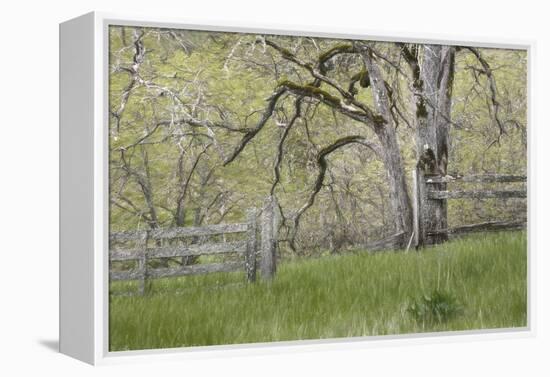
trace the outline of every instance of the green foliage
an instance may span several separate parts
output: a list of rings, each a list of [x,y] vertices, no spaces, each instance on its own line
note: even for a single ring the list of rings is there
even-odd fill
[[[150,283],[150,296],[123,297],[115,295],[136,287],[135,282],[113,282],[110,286],[110,346],[115,350],[344,337],[526,326],[526,233],[482,235],[452,242],[420,253],[349,254],[345,251],[392,233],[392,213],[385,169],[379,157],[362,145],[348,145],[327,157],[329,169],[315,203],[303,216],[297,239],[301,256],[323,255],[320,259],[302,258],[289,252],[281,241],[282,262],[273,283],[245,284],[243,273],[225,274],[155,280]],[[359,79],[353,89],[354,98],[374,109],[375,98],[368,84],[368,72],[353,46],[338,40],[281,36],[269,36],[280,45],[282,53],[267,48],[256,35],[148,28],[116,27],[110,28],[109,137],[110,231],[155,227],[183,226],[242,221],[248,208],[261,206],[274,181],[274,165],[279,143],[294,112],[296,97],[288,93],[281,97],[270,119],[232,164],[223,167],[223,160],[235,147],[244,134],[211,125],[222,124],[243,130],[257,126],[268,98],[279,84],[322,100],[327,104],[340,104],[341,94],[327,83],[314,86],[308,69],[322,61],[321,71],[345,88]],[[456,55],[450,135],[449,172],[526,174],[527,59],[524,51],[481,49],[497,81],[499,111],[506,133],[499,136],[487,80],[474,56],[463,49]],[[346,135],[360,135],[376,141],[373,129],[313,100],[302,103],[302,115],[294,124],[281,148],[280,183],[275,192],[286,216],[290,216],[306,201],[319,169],[315,160],[321,148]],[[407,179],[416,163],[416,133],[412,103],[415,99],[408,78],[380,60],[381,73],[392,89],[391,99],[400,111],[395,120],[399,146]],[[526,214],[525,200],[449,200],[449,226],[494,219],[511,220]],[[375,42],[371,45],[388,60],[404,65],[398,44]],[[133,74],[135,39],[138,35],[145,51],[137,76]],[[211,122],[209,126],[177,122],[183,116]],[[300,68],[284,59],[295,55],[309,66]],[[202,257],[196,263],[214,262],[217,257]],[[460,189],[480,188],[473,184],[458,185]]]
[[[354,255],[329,256],[315,259],[300,259],[280,264],[276,279],[269,284],[261,281],[251,285],[244,282],[244,273],[217,274],[157,280],[151,283],[151,295],[126,297],[114,295],[132,288],[133,282],[117,282],[111,285],[110,308],[110,351],[208,345],[381,335],[444,331],[522,327],[527,326],[527,252],[525,231],[472,236],[428,249],[420,253],[383,253],[372,255],[361,252]],[[411,297],[418,297],[418,292],[430,292],[427,297],[417,299],[416,315],[411,313]]]
[[[184,226],[242,221],[248,208],[259,207],[271,190],[278,144],[293,113],[296,97],[287,93],[281,97],[270,119],[233,163],[222,167],[224,161],[244,134],[220,128],[170,124],[170,120],[191,115],[197,119],[226,124],[238,129],[255,128],[266,105],[266,100],[279,84],[324,98],[325,103],[340,104],[341,94],[326,82],[314,87],[309,71],[284,59],[292,55],[312,65],[321,61],[328,76],[346,89],[353,80],[359,80],[354,98],[375,109],[373,93],[367,86],[368,73],[360,56],[353,53],[354,45],[340,40],[283,36],[268,36],[282,48],[283,54],[263,45],[257,35],[180,30],[144,28],[142,40],[146,55],[139,69],[140,82],[133,87],[118,121],[113,114],[110,118],[110,226],[113,231],[149,227],[150,206],[155,207],[158,226],[175,226],[178,203],[187,176],[206,145],[212,144],[197,166],[188,183],[185,198],[181,200]],[[488,82],[473,54],[462,48],[456,55],[450,135],[449,171],[464,174],[485,172],[517,174],[526,173],[526,55],[524,51],[479,49],[492,68],[499,91],[497,98],[506,133],[499,138],[488,93]],[[297,240],[302,255],[313,255],[328,250],[337,252],[392,234],[392,209],[384,164],[367,147],[351,145],[330,154],[327,175],[314,204],[302,218]],[[280,182],[275,191],[286,215],[291,217],[305,202],[317,175],[316,155],[321,148],[346,135],[361,135],[376,142],[377,136],[368,127],[316,101],[305,101],[299,118],[287,135],[280,167]],[[392,98],[402,114],[396,116],[398,141],[407,180],[416,162],[416,133],[408,68],[400,56],[400,47],[393,43],[373,42],[372,47],[389,60],[400,63],[401,74],[378,58],[383,77],[392,88]],[[132,79],[134,27],[111,27],[110,32],[110,59],[109,94],[111,113],[120,109]],[[449,200],[449,226],[498,219],[517,219],[525,214],[525,200]],[[137,176],[148,178],[152,195],[148,204]],[[125,150],[133,175],[123,169],[121,150]],[[282,242],[283,255],[287,256],[289,251]],[[166,121],[163,126],[155,128],[158,121]],[[152,135],[138,142],[153,129]],[[182,174],[178,173],[180,156]]]
[[[430,324],[447,322],[461,312],[462,306],[457,303],[457,299],[452,293],[438,290],[437,289],[428,294],[420,297],[412,301],[407,308],[407,311],[417,322]]]

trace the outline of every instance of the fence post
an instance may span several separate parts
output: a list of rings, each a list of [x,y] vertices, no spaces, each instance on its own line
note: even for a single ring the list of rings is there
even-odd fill
[[[419,234],[419,189],[418,184],[419,186],[418,179],[418,168],[415,168],[412,172],[412,178],[413,186],[412,190],[413,204],[413,223],[414,245],[418,249],[421,238]]]
[[[447,208],[446,199],[430,199],[428,196],[428,191],[442,191],[446,190],[446,183],[429,182],[429,178],[442,178],[438,175],[426,174],[422,167],[417,167],[413,173],[413,181],[414,187],[413,192],[414,202],[417,206],[413,208],[413,213],[414,219],[413,224],[413,228],[418,235],[415,238],[417,248],[427,245],[440,243],[448,240],[446,235],[431,235],[427,234],[447,227]]]
[[[448,228],[447,211],[447,199],[434,199],[430,200],[430,204],[435,208],[435,215],[436,219],[435,223],[431,223],[432,229],[429,229],[433,231],[438,231]],[[430,241],[435,244],[446,242],[448,240],[448,236],[445,232],[430,236],[431,240]],[[447,191],[447,183],[443,182],[442,183],[430,184],[432,191]],[[444,175],[441,176],[444,178]]]
[[[138,268],[141,273],[141,279],[139,280],[138,291],[139,295],[144,295],[148,291],[147,272],[147,248],[148,232],[144,231],[140,237],[138,243],[138,250],[142,250],[142,254],[138,261]]]
[[[414,200],[413,214],[414,218],[413,223],[413,227],[415,235],[415,244],[416,248],[423,247],[426,241],[426,201],[428,197],[426,186],[426,180],[424,176],[424,171],[418,166],[413,173],[414,190],[413,194]]]
[[[253,208],[248,211],[247,216],[248,229],[247,232],[247,243],[245,257],[245,266],[247,277],[248,282],[255,282],[256,278],[256,264],[257,242],[256,238],[257,222],[256,218],[257,216],[257,212],[255,208]]]
[[[270,196],[266,198],[262,212],[261,221],[261,262],[260,269],[262,278],[266,280],[271,280],[276,271],[276,257],[277,235],[276,235],[278,227],[278,207],[275,197]]]

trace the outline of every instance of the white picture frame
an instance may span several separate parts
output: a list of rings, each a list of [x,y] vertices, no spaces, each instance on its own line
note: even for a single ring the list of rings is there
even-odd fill
[[[535,322],[533,306],[533,250],[528,242],[528,323],[525,328],[436,333],[287,342],[113,352],[108,351],[109,328],[108,307],[108,104],[108,25],[126,25],[216,31],[259,33],[389,41],[454,44],[484,47],[522,49],[527,51],[529,61],[528,76],[529,99],[528,112],[529,131],[528,204],[528,236],[531,241],[533,228],[534,170],[532,161],[535,130],[533,126],[531,109],[533,57],[534,41],[447,38],[426,34],[376,32],[340,29],[326,30],[309,26],[265,25],[226,22],[213,24],[190,20],[125,15],[93,12],[60,24],[60,352],[93,365],[154,359],[175,359],[232,356],[248,354],[282,353],[309,350],[325,350],[375,347],[391,344],[467,341],[486,339],[497,339],[535,336]]]

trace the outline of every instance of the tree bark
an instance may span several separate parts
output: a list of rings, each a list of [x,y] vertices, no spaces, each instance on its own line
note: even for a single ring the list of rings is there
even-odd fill
[[[449,146],[449,126],[451,122],[451,101],[454,72],[455,48],[450,46],[432,45],[425,45],[423,51],[423,57],[419,72],[415,78],[414,86],[415,106],[417,137],[416,141],[417,147],[418,159],[422,159],[422,154],[431,150],[436,159],[430,170],[424,167],[424,175],[446,175],[447,169]],[[426,200],[425,226],[428,231],[435,231],[447,228],[447,200]],[[434,234],[426,239],[426,244],[440,243],[447,240],[447,235],[443,233]],[[446,182],[432,185],[433,190],[446,190]]]
[[[449,142],[449,126],[451,122],[451,100],[454,75],[454,69],[455,51],[453,46],[427,45],[424,48],[423,62],[420,70],[421,90],[420,94],[423,98],[425,103],[425,111],[417,107],[416,111],[417,119],[417,150],[421,153],[426,143],[434,152],[441,175],[446,175],[447,169]]]
[[[401,233],[410,234],[412,231],[412,207],[408,191],[401,153],[397,140],[395,125],[391,112],[391,105],[388,90],[380,69],[371,52],[367,47],[362,47],[361,53],[370,78],[370,83],[374,98],[375,106],[380,115],[384,118],[385,123],[376,125],[374,130],[382,147],[382,152],[381,156],[383,160],[387,175],[390,198],[394,220],[395,233]]]

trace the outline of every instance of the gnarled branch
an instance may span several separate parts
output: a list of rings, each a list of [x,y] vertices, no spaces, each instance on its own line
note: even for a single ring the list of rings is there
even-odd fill
[[[292,233],[289,239],[290,247],[294,250],[296,250],[295,243],[295,239],[301,216],[314,204],[315,198],[323,186],[323,182],[326,174],[327,166],[326,158],[329,154],[346,145],[353,143],[357,143],[366,146],[378,154],[380,153],[379,146],[362,136],[356,135],[339,138],[338,140],[320,150],[317,155],[318,174],[310,194],[306,202],[296,213],[294,217],[294,224]]]
[[[270,191],[270,195],[274,195],[275,189],[280,180],[280,165],[282,161],[283,155],[283,146],[286,139],[291,129],[296,121],[301,115],[301,105],[302,97],[296,99],[295,104],[295,111],[293,116],[288,124],[286,125],[278,145],[278,150],[274,167],[274,171],[275,179],[273,183]]]
[[[494,116],[496,122],[499,128],[499,137],[506,133],[504,125],[499,116],[500,103],[497,99],[497,93],[498,93],[495,79],[493,75],[491,67],[478,50],[472,47],[464,47],[473,54],[477,59],[481,65],[483,72],[487,78],[489,83],[489,88],[491,93],[491,97],[490,97],[493,108]]]
[[[324,75],[321,70],[306,62],[300,59],[294,54],[288,50],[281,47],[272,41],[265,39],[265,43],[269,46],[280,52],[283,58],[292,62],[307,70],[316,80],[313,84],[306,86],[318,89],[320,82],[325,83],[335,89],[344,98],[347,103],[354,106],[362,111],[367,122],[376,123],[376,116],[369,107],[357,100],[355,98],[353,93],[347,90],[334,80]],[[352,107],[344,103],[344,106],[352,108]],[[338,100],[341,106],[343,101]],[[350,51],[356,52],[354,48]],[[322,57],[319,61],[323,61]],[[336,101],[332,101],[332,103],[336,103]]]
[[[265,125],[271,116],[279,98],[286,92],[286,87],[279,87],[268,99],[268,104],[260,119],[255,127],[247,130],[245,134],[239,143],[229,157],[225,159],[223,165],[225,166],[232,162],[240,153],[248,143]]]
[[[339,98],[331,94],[326,91],[312,85],[299,85],[287,80],[279,83],[279,87],[285,87],[290,92],[299,96],[313,98],[318,100],[324,104],[353,119],[369,125],[374,128],[375,127],[385,123],[385,119],[382,117],[369,111],[368,113],[361,111],[353,106],[347,104]]]

